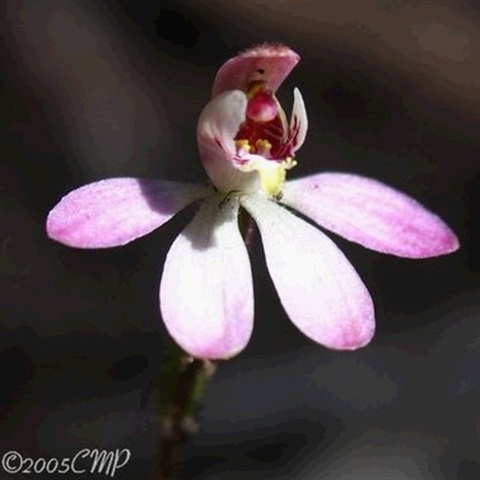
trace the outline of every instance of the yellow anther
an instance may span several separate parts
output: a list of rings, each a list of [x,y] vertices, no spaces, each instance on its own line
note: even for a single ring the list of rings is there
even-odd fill
[[[286,170],[288,170],[296,166],[298,162],[292,157],[286,157],[282,164]]]
[[[272,147],[272,144],[267,140],[260,139],[255,143],[256,151],[263,155],[268,155]]]
[[[238,150],[244,150],[248,152],[249,153],[254,153],[254,148],[249,144],[249,140],[245,139],[240,139],[235,141],[235,144]]]

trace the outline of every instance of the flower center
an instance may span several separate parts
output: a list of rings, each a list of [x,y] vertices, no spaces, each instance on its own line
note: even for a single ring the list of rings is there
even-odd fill
[[[246,115],[246,119],[240,127],[235,138],[237,147],[247,150],[250,153],[255,153],[260,155],[269,160],[277,161],[282,161],[289,155],[287,142],[288,132],[288,127],[284,113],[276,97],[266,85],[262,82],[258,82],[253,84],[247,93],[248,101]]]
[[[292,143],[289,130],[284,111],[273,93],[264,82],[254,82],[247,92],[248,101],[245,120],[240,127],[235,138],[236,145],[241,161],[245,153],[255,155],[255,160],[246,165],[246,170],[258,170],[260,177],[262,189],[268,194],[275,197],[280,195],[286,176],[286,171],[296,165],[292,149]]]

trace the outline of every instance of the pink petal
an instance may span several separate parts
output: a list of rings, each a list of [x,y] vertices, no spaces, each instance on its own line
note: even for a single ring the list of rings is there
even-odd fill
[[[315,341],[333,349],[352,350],[366,345],[373,337],[375,325],[373,304],[369,293],[355,270],[335,244],[320,231],[271,201],[259,196],[242,197],[242,204],[254,218],[259,227],[264,247],[268,269],[283,305],[292,322],[306,335]]]
[[[170,334],[181,347],[195,357],[214,359],[229,358],[241,351],[248,344],[253,328],[253,285],[248,255],[238,228],[238,203],[232,199],[225,201],[224,197],[217,196],[206,201],[194,219],[174,242],[166,258],[160,290],[160,302],[163,319]]]
[[[204,108],[198,122],[197,133],[199,151],[205,168],[214,185],[219,189],[225,192],[233,190],[247,190],[250,184],[258,185],[258,175],[255,171],[247,173],[240,170],[234,160],[236,156],[236,148],[234,139],[241,125],[245,119],[247,104],[247,96],[241,91],[228,91],[216,97]]]
[[[279,44],[264,44],[248,50],[227,61],[219,70],[216,77],[213,88],[213,98],[223,92],[231,90],[237,90],[246,91],[251,83],[257,81],[264,81],[274,93],[300,60],[300,56],[286,46]]]
[[[365,247],[381,252],[409,258],[427,258],[451,253],[459,248],[458,238],[439,217],[427,210],[412,198],[377,181],[355,175],[339,173],[322,173],[286,183],[283,193],[282,202],[294,208],[309,217],[321,226]]]
[[[147,234],[167,221],[180,210],[196,199],[204,197],[210,191],[205,187],[172,182],[132,178],[113,178],[86,185],[67,194],[48,215],[46,229],[49,237],[71,247],[86,248],[105,248],[123,245],[137,238]]]

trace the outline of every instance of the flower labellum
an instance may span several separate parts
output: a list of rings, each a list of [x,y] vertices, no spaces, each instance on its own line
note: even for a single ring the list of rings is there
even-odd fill
[[[167,330],[179,345],[194,357],[210,359],[230,358],[244,349],[253,333],[253,285],[248,253],[238,225],[239,211],[245,208],[258,226],[264,247],[268,269],[282,304],[293,323],[309,338],[332,349],[353,350],[368,344],[373,337],[375,326],[373,302],[367,289],[351,264],[333,242],[321,231],[293,214],[292,209],[308,217],[322,227],[373,250],[406,258],[427,258],[451,253],[460,247],[456,236],[441,219],[404,194],[375,180],[351,174],[325,172],[287,182],[287,173],[297,165],[296,152],[303,144],[307,130],[307,118],[304,101],[298,89],[294,89],[292,114],[289,121],[275,94],[280,85],[299,61],[299,56],[288,47],[278,44],[264,44],[246,51],[227,61],[220,69],[214,82],[212,98],[199,117],[197,135],[200,157],[214,188],[168,181],[127,178],[112,178],[87,185],[67,194],[50,213],[47,220],[47,232],[50,238],[72,247],[85,248],[105,248],[123,245],[151,232],[192,202],[201,202],[195,217],[173,243],[166,258],[160,288],[160,308]]]

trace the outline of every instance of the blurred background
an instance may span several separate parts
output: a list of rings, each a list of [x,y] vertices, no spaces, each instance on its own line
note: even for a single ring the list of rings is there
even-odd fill
[[[136,176],[202,182],[205,176],[196,151],[195,132],[197,117],[208,100],[216,70],[237,52],[264,41],[286,42],[303,58],[278,94],[288,114],[295,85],[303,91],[310,122],[309,134],[291,178],[321,171],[347,171],[376,178],[408,193],[441,216],[459,236],[462,250],[450,256],[418,261],[383,256],[331,235],[360,273],[373,296],[377,312],[378,332],[371,346],[353,353],[331,352],[302,337],[284,314],[266,269],[259,236],[251,253],[256,293],[255,335],[246,350],[233,360],[221,363],[206,395],[200,415],[201,429],[188,444],[184,478],[199,480],[403,480],[479,479],[479,211],[479,94],[480,74],[479,5],[477,1],[323,0],[222,0],[132,1],[8,0],[1,2],[1,226],[0,453],[13,449],[33,458],[71,457],[82,448],[131,449],[132,459],[115,477],[123,479],[149,478],[155,465],[159,426],[157,410],[159,392],[152,385],[160,370],[165,333],[158,307],[158,287],[165,255],[174,238],[192,216],[188,210],[149,236],[119,249],[87,251],[71,249],[47,240],[44,229],[46,215],[63,194],[83,184],[113,176]]]

